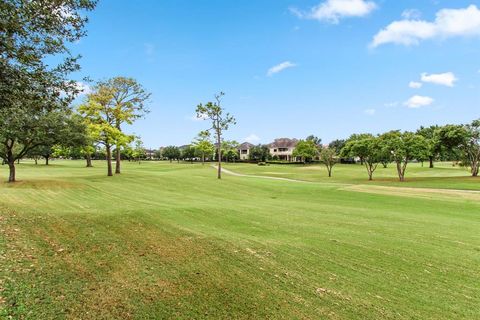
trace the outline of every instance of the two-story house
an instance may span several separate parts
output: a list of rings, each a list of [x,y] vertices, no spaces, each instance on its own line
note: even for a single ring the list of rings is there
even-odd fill
[[[270,150],[270,154],[272,157],[276,157],[280,160],[287,161],[296,161],[296,157],[293,157],[293,152],[295,148],[298,143],[298,139],[280,138],[273,141],[275,142],[270,143],[268,146]]]
[[[248,160],[250,155],[250,149],[255,146],[251,143],[245,142],[241,144],[237,147],[237,148],[239,155],[240,160]]]

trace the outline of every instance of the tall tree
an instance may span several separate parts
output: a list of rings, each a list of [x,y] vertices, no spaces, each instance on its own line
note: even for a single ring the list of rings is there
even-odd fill
[[[197,136],[193,143],[194,148],[195,147],[201,158],[202,164],[203,166],[205,163],[205,155],[212,155],[214,151],[214,146],[210,140],[210,132],[208,131],[201,131]]]
[[[124,134],[117,127],[115,121],[114,108],[111,103],[113,94],[112,89],[99,83],[94,89],[94,91],[87,96],[87,101],[79,107],[79,112],[84,118],[88,126],[88,130],[95,141],[105,146],[107,165],[107,176],[113,176],[112,163],[112,147],[115,145],[129,143],[132,139],[132,137]]]
[[[335,149],[329,148],[322,148],[319,155],[321,160],[326,167],[328,172],[328,176],[331,177],[332,175],[332,170],[334,166],[338,161],[337,156]]]
[[[179,148],[175,146],[168,146],[162,149],[162,157],[167,158],[171,163],[174,159],[175,160],[179,161],[181,156],[181,152]]]
[[[142,117],[149,112],[145,105],[151,95],[151,94],[146,91],[142,85],[132,78],[122,77],[115,77],[100,84],[110,89],[112,94],[112,99],[110,103],[113,110],[113,121],[117,130],[122,131],[122,124],[131,124],[136,120]],[[124,146],[119,139],[116,146],[115,157],[116,161],[115,168],[115,174],[121,174],[121,148]]]
[[[231,161],[232,162],[233,162],[239,158],[239,155],[237,147],[239,146],[238,142],[233,140],[231,141],[225,140],[227,141],[222,141],[222,143],[221,150],[223,159],[227,162]]]
[[[315,142],[317,140],[313,139],[309,139],[311,140],[300,140],[297,144],[292,154],[295,157],[300,157],[304,163],[311,161],[317,156],[319,152],[318,147],[319,149],[319,145]]]
[[[249,156],[250,160],[266,162],[270,156],[270,150],[268,146],[259,144],[260,145],[255,146],[250,149]]]
[[[384,150],[384,152],[390,153],[394,162],[395,162],[398,176],[400,181],[405,181],[405,174],[408,163],[414,160],[423,158],[428,152],[428,148],[426,140],[423,136],[415,134],[411,132],[402,132],[398,131],[390,131],[379,136],[380,144]]]
[[[56,132],[58,124],[52,123],[50,113],[65,113],[68,105],[78,91],[76,83],[67,79],[68,74],[79,69],[78,56],[72,56],[67,44],[77,41],[85,35],[84,26],[87,20],[80,12],[84,10],[93,10],[97,1],[81,0],[47,1],[31,1],[3,0],[0,5],[0,142],[1,146],[0,155],[9,166],[9,182],[16,181],[15,161],[21,158],[31,150],[43,144],[43,138]]]
[[[421,126],[417,131],[416,134],[420,135],[424,137],[427,143],[427,151],[426,155],[429,161],[429,167],[434,169],[434,162],[437,156],[440,151],[441,146],[438,133],[439,133],[440,127],[437,125],[433,125],[429,127],[425,127]]]
[[[320,147],[321,145],[322,139],[312,134],[313,135],[309,135],[305,140],[308,141],[312,141],[316,146]]]
[[[345,157],[349,157],[356,158],[354,157],[362,158],[368,174],[369,180],[373,180],[373,174],[377,167],[380,162],[384,159],[383,153],[381,146],[377,137],[366,137],[361,139],[348,141],[346,145],[342,150],[341,156]]]
[[[217,158],[218,156],[217,175],[218,179],[221,179],[222,145],[222,136],[224,131],[228,130],[229,126],[237,123],[234,117],[228,113],[224,114],[225,111],[221,104],[222,97],[225,95],[222,91],[221,93],[215,95],[215,102],[208,102],[205,104],[199,104],[196,109],[197,118],[212,121],[212,126],[207,131],[213,130],[216,138]]]
[[[339,154],[340,154],[342,149],[344,146],[346,142],[345,140],[341,139],[336,139],[329,143],[328,147],[334,149],[335,149],[336,153]]]

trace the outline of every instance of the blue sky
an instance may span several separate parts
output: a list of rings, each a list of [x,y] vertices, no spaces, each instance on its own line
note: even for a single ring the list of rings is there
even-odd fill
[[[224,105],[237,119],[237,123],[224,137],[242,142],[248,137],[254,143],[267,143],[278,137],[304,138],[311,133],[321,137],[325,143],[337,138],[345,138],[356,131],[377,133],[392,129],[414,130],[422,125],[469,122],[480,115],[480,1],[444,0],[287,0],[238,1],[230,0],[145,0],[141,1],[101,0],[96,10],[89,14],[88,35],[73,47],[74,52],[82,54],[82,72],[74,76],[79,80],[85,75],[97,80],[120,75],[134,77],[152,93],[149,115],[126,130],[141,136],[146,146],[154,148],[172,144],[188,144],[199,131],[207,128],[210,123],[193,120],[196,104],[211,100],[216,92],[225,91]]]

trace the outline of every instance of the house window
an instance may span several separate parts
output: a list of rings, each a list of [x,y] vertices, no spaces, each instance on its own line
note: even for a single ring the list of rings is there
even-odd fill
[[[279,150],[278,148],[279,152],[287,152],[288,150],[288,148],[279,148]]]
[[[277,149],[274,149],[274,152],[277,152]]]
[[[241,150],[241,154],[247,154],[248,152],[248,150]]]

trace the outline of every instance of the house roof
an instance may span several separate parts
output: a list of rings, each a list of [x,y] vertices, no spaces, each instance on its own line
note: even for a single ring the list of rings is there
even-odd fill
[[[269,147],[274,148],[294,148],[298,144],[298,140],[297,139],[283,138],[277,138],[279,139],[275,139],[271,144],[270,142]]]
[[[240,150],[247,150],[253,147],[254,147],[254,145],[248,142],[245,142],[241,144],[236,147]]]

